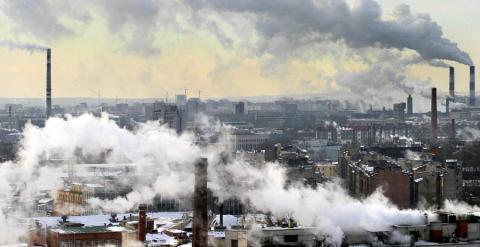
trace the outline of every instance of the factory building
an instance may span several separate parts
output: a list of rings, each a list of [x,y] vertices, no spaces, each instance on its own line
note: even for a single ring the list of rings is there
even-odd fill
[[[30,234],[29,246],[45,246],[54,247],[77,246],[123,246],[128,247],[139,242],[145,242],[148,235],[156,233],[155,220],[164,214],[158,213],[145,214],[143,210],[143,216],[144,220],[142,222],[142,210],[140,209],[139,215],[127,214],[122,214],[78,216],[46,217],[35,218],[35,225]],[[176,225],[172,223],[172,228]]]

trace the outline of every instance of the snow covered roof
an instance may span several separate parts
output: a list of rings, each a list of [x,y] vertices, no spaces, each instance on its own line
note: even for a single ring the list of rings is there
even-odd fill
[[[174,237],[171,237],[162,233],[156,233],[154,234],[146,234],[146,242],[147,246],[163,246],[167,245],[172,246],[177,246],[178,243],[177,242]]]
[[[80,223],[86,226],[102,226],[110,224],[111,215],[88,215],[86,216],[69,216],[67,221],[74,223]],[[184,213],[180,212],[154,212],[152,213],[147,213],[147,217],[153,219],[165,218],[174,219],[181,219]],[[53,227],[58,226],[60,221],[62,221],[61,217],[37,217],[32,220],[38,221],[42,226],[46,226]],[[124,217],[129,218],[130,214],[118,214],[116,218],[120,220],[124,218]],[[139,213],[132,213],[131,216],[137,216]]]

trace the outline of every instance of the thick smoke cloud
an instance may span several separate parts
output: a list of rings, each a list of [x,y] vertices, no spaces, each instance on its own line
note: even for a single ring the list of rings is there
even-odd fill
[[[321,42],[323,40],[342,40],[352,47],[359,48],[368,47],[395,48],[400,50],[409,49],[415,50],[426,60],[441,59],[455,61],[466,64],[473,64],[468,54],[458,48],[457,44],[443,37],[443,33],[441,27],[431,19],[429,15],[411,13],[408,5],[401,5],[396,9],[393,20],[383,20],[381,7],[373,0],[356,1],[351,7],[345,0],[327,0],[323,1],[303,0],[283,0],[279,1],[259,0],[236,1],[220,0],[204,0],[202,1],[188,1],[194,9],[208,8],[220,11],[243,14],[247,18],[251,18],[255,21],[257,30],[265,39],[268,47],[268,42],[281,39],[293,46],[300,44]]]
[[[369,49],[361,49],[357,52],[364,58],[362,62],[366,65],[364,69],[358,70],[346,70],[339,66],[339,69],[334,77],[336,84],[340,89],[338,93],[338,97],[354,103],[362,110],[367,110],[372,105],[379,107],[391,107],[392,103],[404,102],[409,94],[415,99],[415,111],[429,110],[429,100],[432,82],[413,78],[408,76],[408,69],[410,65],[422,63],[426,60],[421,59],[416,55],[403,54],[397,51]]]
[[[82,5],[70,0],[64,1],[56,1],[44,0],[38,1],[20,0],[18,1],[4,1],[2,8],[5,15],[12,20],[14,30],[19,33],[28,33],[36,37],[46,41],[52,41],[61,38],[70,36],[75,34],[75,30],[62,22],[61,19],[66,18],[82,22],[89,22],[92,17],[81,9]]]
[[[51,118],[43,129],[28,125],[24,133],[18,160],[14,163],[3,163],[0,167],[1,188],[0,195],[0,224],[8,234],[0,236],[1,243],[13,240],[12,236],[19,236],[26,231],[27,225],[20,225],[16,219],[28,217],[32,212],[33,203],[41,191],[48,191],[54,198],[56,190],[62,188],[66,177],[65,166],[74,164],[74,170],[81,171],[82,164],[102,156],[107,163],[114,165],[131,164],[135,167],[119,179],[134,190],[125,197],[120,197],[110,200],[90,199],[91,206],[106,213],[115,212],[125,212],[136,208],[139,203],[150,203],[154,197],[159,195],[177,198],[190,194],[193,189],[193,165],[199,157],[209,157],[209,186],[215,195],[222,200],[235,197],[254,208],[266,212],[271,212],[274,217],[294,217],[301,225],[319,227],[323,234],[327,234],[332,242],[339,243],[345,232],[354,232],[360,230],[378,230],[387,229],[392,224],[420,223],[424,220],[423,212],[414,210],[399,210],[388,202],[379,192],[363,200],[352,199],[338,184],[333,183],[314,189],[297,183],[286,187],[286,170],[276,163],[258,164],[250,164],[239,158],[234,158],[228,155],[226,128],[219,125],[205,123],[198,125],[203,135],[217,142],[212,145],[199,144],[204,142],[190,134],[179,136],[172,130],[154,123],[143,124],[133,132],[119,127],[106,116],[98,118],[88,114],[79,117]]]
[[[106,16],[108,28],[113,34],[121,34],[127,41],[127,48],[144,55],[157,54],[159,51],[155,44],[155,34],[158,29],[164,27],[174,27],[181,31],[192,31],[186,25],[208,30],[214,34],[222,44],[231,47],[235,38],[247,37],[249,31],[245,28],[238,29],[240,19],[251,22],[261,39],[255,41],[256,49],[261,52],[280,53],[319,43],[327,40],[342,41],[354,48],[373,47],[402,50],[407,49],[415,50],[423,59],[434,64],[445,66],[438,60],[449,60],[471,65],[472,61],[468,54],[458,48],[457,44],[443,36],[442,28],[426,14],[416,14],[411,12],[408,5],[401,5],[397,7],[391,19],[382,19],[382,8],[373,0],[356,1],[351,4],[345,0],[282,0],[278,1],[262,0],[231,1],[227,0],[189,0],[177,1],[165,0],[161,1],[145,0],[138,1],[128,0],[104,0],[93,3],[79,4],[75,1],[59,1],[53,0],[23,1],[8,1],[3,7],[6,16],[10,18],[18,31],[29,33],[46,41],[75,34],[74,29],[60,21],[64,16],[83,23],[89,23],[98,9]],[[241,32],[233,35],[232,30]],[[132,32],[123,33],[124,29]],[[231,27],[225,27],[228,22]],[[279,46],[283,49],[274,48]]]
[[[107,20],[108,28],[113,34],[121,34],[124,29],[130,25],[133,29],[132,33],[129,38],[126,38],[127,42],[127,50],[133,51],[140,55],[147,56],[156,55],[161,51],[155,47],[155,33],[158,27],[157,25],[160,12],[162,8],[161,2],[152,0],[120,0],[103,0],[98,3]]]

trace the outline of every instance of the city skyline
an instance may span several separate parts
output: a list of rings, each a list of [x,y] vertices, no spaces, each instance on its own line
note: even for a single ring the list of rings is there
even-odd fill
[[[272,50],[274,44],[268,44],[263,53],[259,53],[262,41],[258,30],[246,32],[244,37],[228,24],[220,25],[223,12],[210,10],[214,14],[202,13],[189,18],[201,18],[197,23],[187,23],[183,15],[192,15],[192,10],[177,9],[182,6],[172,4],[168,1],[143,1],[127,12],[129,1],[119,1],[115,3],[101,2],[84,6],[74,1],[63,4],[53,1],[37,1],[33,7],[22,1],[0,3],[0,20],[8,25],[1,26],[0,40],[50,45],[53,52],[53,97],[89,97],[96,98],[99,94],[105,98],[165,98],[167,91],[171,97],[188,87],[190,96],[197,96],[197,90],[202,90],[202,96],[210,98],[258,96],[341,92],[349,88],[350,81],[339,83],[338,80],[352,80],[339,77],[340,72],[354,72],[365,70],[372,66],[364,62],[366,57],[377,59],[387,50],[393,56],[403,55],[410,56],[412,52],[367,47],[358,49],[346,44],[341,40],[309,43],[315,48],[294,47],[291,51],[279,54]],[[436,9],[429,10],[432,1],[400,1],[377,1],[382,10],[382,20],[390,20],[398,4],[408,4],[412,13],[426,13],[442,28],[443,37],[457,43],[460,49],[469,53],[474,63],[478,60],[476,33],[480,28],[477,17],[473,14],[476,4],[471,1],[457,1],[457,11],[451,11],[448,1],[435,1]],[[0,97],[31,97],[40,98],[44,96],[45,62],[44,54],[0,47],[0,72],[2,76]],[[441,92],[448,92],[448,69],[416,64],[407,66],[404,74],[401,70],[398,75],[406,74],[409,81],[420,81],[428,86],[437,86]],[[455,62],[448,62],[456,68],[457,91],[466,93],[468,89],[468,67]],[[242,27],[252,27],[254,22],[242,16],[232,21]],[[49,20],[44,22],[34,21],[42,11]],[[178,12],[176,21],[170,20],[169,9]],[[390,67],[399,61],[393,61],[381,67]],[[398,97],[404,98],[406,93],[399,93]],[[383,82],[383,77],[373,79]],[[353,73],[352,77],[357,79],[357,74]]]

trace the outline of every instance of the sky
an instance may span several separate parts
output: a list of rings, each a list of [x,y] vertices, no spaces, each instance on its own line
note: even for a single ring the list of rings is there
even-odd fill
[[[448,68],[431,66],[447,63],[456,67],[457,91],[466,93],[468,85],[468,66],[460,63],[479,63],[480,55],[476,45],[480,43],[480,18],[476,12],[480,6],[480,2],[473,0],[421,0],[296,0],[246,0],[233,2],[225,0],[109,0],[87,1],[63,0],[14,1],[0,0],[0,44],[4,44],[0,50],[0,97],[43,97],[45,82],[45,56],[42,52],[14,49],[5,44],[37,44],[52,47],[53,96],[59,97],[153,98],[165,98],[167,94],[171,97],[189,88],[189,96],[197,96],[200,89],[202,97],[216,98],[266,95],[329,94],[386,104],[404,99],[408,93],[426,96],[429,87],[436,86],[442,91],[448,91]]]

